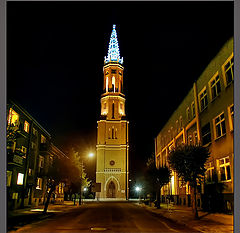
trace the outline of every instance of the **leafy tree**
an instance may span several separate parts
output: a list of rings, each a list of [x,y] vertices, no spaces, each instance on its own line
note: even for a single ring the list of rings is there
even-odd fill
[[[156,206],[159,210],[160,206],[160,192],[162,187],[168,183],[169,183],[171,176],[171,172],[168,167],[156,167],[155,158],[155,157],[153,154],[148,160],[146,166],[147,164],[147,179],[149,183],[153,188],[156,193]]]
[[[72,189],[76,192],[79,192],[79,205],[81,205],[82,192],[84,187],[89,187],[91,182],[87,177],[87,175],[85,171],[83,163],[83,159],[80,155],[79,152],[75,151],[73,147],[70,152],[69,156],[72,162],[74,167],[77,168],[77,171],[75,171],[75,174],[72,180],[72,185],[76,188]],[[74,203],[75,205],[75,201],[74,199]]]
[[[53,161],[50,165],[48,169],[47,176],[48,177],[46,195],[47,193],[47,200],[46,200],[43,212],[46,213],[47,211],[51,196],[54,191],[55,191],[56,187],[60,182],[70,178],[71,180],[71,173],[69,173],[71,167],[71,169],[75,169],[69,165],[72,163],[70,162],[69,158],[61,158],[55,157]]]
[[[182,178],[184,182],[189,182],[190,187],[193,189],[193,210],[194,216],[197,220],[198,219],[198,215],[196,198],[197,188],[197,184],[202,182],[206,170],[204,166],[208,158],[210,153],[207,147],[200,146],[200,145],[196,146],[190,145],[180,145],[174,149],[169,153],[168,160],[170,167],[177,172],[178,176]]]

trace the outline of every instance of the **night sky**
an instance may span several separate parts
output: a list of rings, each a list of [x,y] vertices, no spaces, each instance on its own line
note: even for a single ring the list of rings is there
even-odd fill
[[[233,2],[105,2],[72,2],[7,2],[7,97],[14,100],[22,106],[52,135],[53,143],[65,152],[72,146],[77,146],[82,153],[95,149],[97,122],[100,116],[100,98],[103,91],[103,64],[107,51],[113,24],[116,24],[121,57],[124,56],[124,92],[126,96],[126,108],[127,118],[130,122],[129,128],[130,152],[130,178],[134,179],[140,175],[147,159],[154,151],[154,139],[174,111],[211,60],[217,53],[228,39],[233,36]]]

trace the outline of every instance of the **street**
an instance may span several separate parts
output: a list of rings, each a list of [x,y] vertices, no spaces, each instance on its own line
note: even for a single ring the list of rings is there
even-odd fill
[[[132,203],[101,202],[99,203],[91,203],[85,204],[78,208],[74,208],[50,218],[30,224],[29,224],[10,232],[47,232],[51,233],[58,232],[119,232],[198,232],[181,225],[177,224],[148,211]]]

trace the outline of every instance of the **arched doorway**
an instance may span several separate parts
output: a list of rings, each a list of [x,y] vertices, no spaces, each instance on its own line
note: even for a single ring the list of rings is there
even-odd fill
[[[115,185],[113,181],[111,181],[108,186],[107,193],[107,198],[115,198],[116,196],[116,189]]]

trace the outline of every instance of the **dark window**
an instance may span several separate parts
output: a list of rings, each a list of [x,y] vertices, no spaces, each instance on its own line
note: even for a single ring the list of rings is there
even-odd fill
[[[207,143],[211,142],[211,134],[210,123],[207,123],[204,127],[203,125],[201,132],[202,130],[202,137],[203,145],[207,144]]]
[[[228,86],[233,80],[234,74],[234,72],[233,74],[234,68],[234,62],[233,58],[225,65],[224,70],[225,68],[226,82]]]
[[[116,70],[114,69],[112,69],[111,72],[112,74],[116,74]]]
[[[112,105],[112,117],[114,120],[114,102]]]

